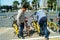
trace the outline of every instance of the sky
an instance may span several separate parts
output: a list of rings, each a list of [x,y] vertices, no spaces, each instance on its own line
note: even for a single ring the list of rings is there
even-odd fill
[[[13,0],[0,0],[2,6],[3,5],[12,5],[14,3],[12,2],[16,0]],[[40,0],[40,5],[42,5],[42,0]],[[21,0],[17,0],[20,4]],[[31,2],[33,1],[31,0],[27,0]]]
[[[0,0],[2,6],[3,5],[12,5],[14,3],[12,2],[16,0],[1,0]],[[20,4],[21,0],[17,0]],[[27,0],[31,2],[33,1],[31,0]]]

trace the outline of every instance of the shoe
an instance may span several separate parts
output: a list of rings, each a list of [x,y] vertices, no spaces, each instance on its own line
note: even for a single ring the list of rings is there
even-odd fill
[[[49,34],[50,34],[50,31],[46,32]]]
[[[18,35],[18,38],[22,38],[21,35],[20,37],[18,33],[17,37]]]
[[[20,36],[17,38],[24,39],[26,38]]]
[[[24,37],[19,36],[19,33],[18,36],[17,34],[18,38],[24,39]]]
[[[22,37],[20,35],[18,38],[22,39]]]
[[[17,36],[19,37],[19,33]]]
[[[23,36],[22,39],[25,39]]]
[[[39,36],[41,36],[41,33],[39,33]]]
[[[40,34],[39,32],[39,36],[42,36],[41,32]]]
[[[47,40],[49,40],[49,38],[44,38]]]

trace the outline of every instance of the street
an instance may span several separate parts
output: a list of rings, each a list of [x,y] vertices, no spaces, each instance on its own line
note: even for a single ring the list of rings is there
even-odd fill
[[[0,40],[21,40],[17,37],[18,36],[14,34],[14,30],[12,26],[13,21],[12,17],[10,20],[9,17],[15,14],[17,14],[17,12],[8,12],[6,13],[0,13]],[[33,33],[31,37],[26,36],[25,39],[28,40],[28,39],[31,40],[29,39],[34,40],[41,40],[45,37],[41,37],[36,33],[34,33],[34,35]],[[50,38],[49,40],[60,40],[60,35],[57,31],[56,33],[50,33],[49,39]],[[35,12],[33,11],[29,12],[26,12],[26,16],[29,17],[30,16]],[[50,17],[50,16],[48,17],[53,18],[57,17],[57,13],[55,17],[54,16],[54,15]],[[30,23],[32,19],[31,18],[27,19],[29,20]]]

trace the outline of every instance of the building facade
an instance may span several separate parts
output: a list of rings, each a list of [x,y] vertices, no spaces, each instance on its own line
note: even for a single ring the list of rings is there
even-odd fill
[[[57,6],[60,6],[60,0],[57,0]]]
[[[46,8],[47,6],[47,0],[40,0],[40,7],[42,7]]]

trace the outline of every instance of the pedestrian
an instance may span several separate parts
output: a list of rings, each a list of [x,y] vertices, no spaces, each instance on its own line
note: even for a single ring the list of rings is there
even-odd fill
[[[60,27],[60,11],[58,15],[58,21],[59,19],[58,23]]]
[[[47,17],[44,10],[43,9],[39,9],[41,10],[38,10],[36,14],[37,18],[37,21],[40,26],[40,31],[39,36],[44,35],[45,35],[45,38],[48,39],[49,35],[49,31],[47,29]]]
[[[59,28],[59,34],[60,32],[60,11],[57,18],[58,22]]]
[[[19,27],[19,33],[18,37],[20,38],[24,38],[23,33],[24,26],[25,18],[26,18],[25,13],[27,9],[28,6],[27,5],[23,5],[22,9],[18,10],[17,20],[17,24]]]

